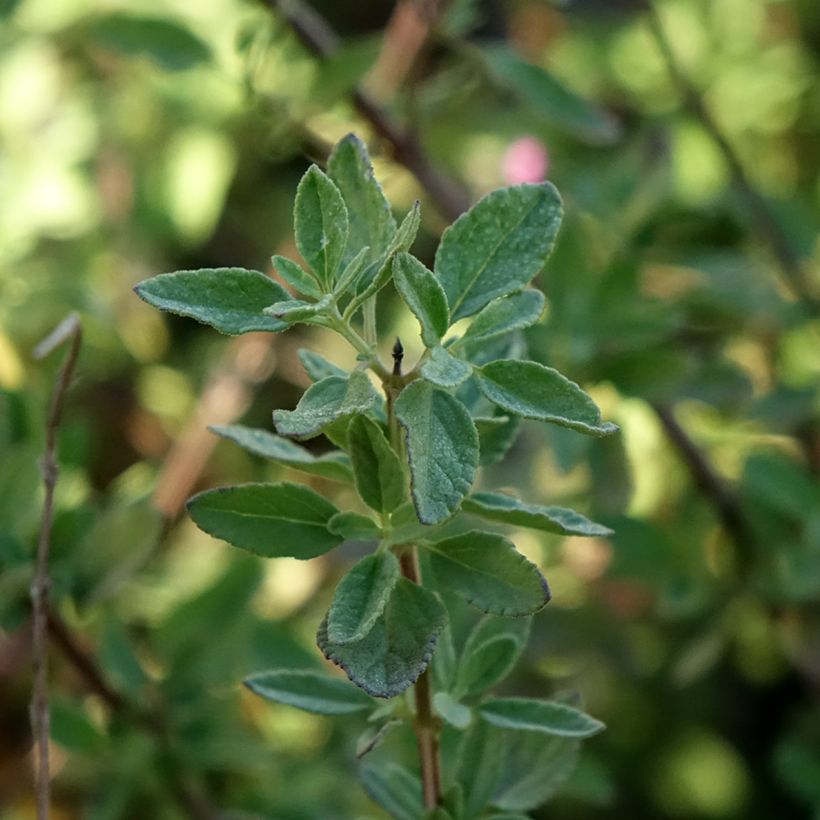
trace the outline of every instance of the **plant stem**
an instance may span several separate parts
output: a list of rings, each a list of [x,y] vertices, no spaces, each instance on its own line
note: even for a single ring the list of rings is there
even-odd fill
[[[58,373],[50,402],[46,423],[45,450],[40,466],[45,489],[42,522],[37,549],[35,577],[31,589],[33,616],[32,649],[34,675],[31,705],[31,723],[36,750],[35,795],[38,820],[47,820],[49,813],[50,791],[49,753],[50,719],[47,654],[48,612],[48,599],[51,582],[48,572],[48,565],[54,513],[54,496],[59,473],[57,458],[57,442],[65,395],[72,378],[82,339],[82,330],[78,315],[73,312],[36,348],[35,357],[43,358],[65,341],[71,340],[69,350]]]
[[[428,666],[418,679],[414,687],[416,714],[414,725],[419,754],[424,804],[427,809],[434,809],[439,805],[441,796],[439,733],[440,726],[432,711],[431,689]],[[418,558],[416,546],[407,546],[400,557],[400,565],[403,576],[414,583],[419,584]]]

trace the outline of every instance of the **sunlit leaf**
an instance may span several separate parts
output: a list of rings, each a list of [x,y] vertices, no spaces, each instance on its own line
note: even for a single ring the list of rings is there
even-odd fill
[[[306,670],[271,670],[250,675],[243,683],[254,693],[268,700],[292,706],[310,712],[326,715],[344,715],[367,710],[373,708],[373,701],[360,689],[343,679],[331,677],[323,673]]]

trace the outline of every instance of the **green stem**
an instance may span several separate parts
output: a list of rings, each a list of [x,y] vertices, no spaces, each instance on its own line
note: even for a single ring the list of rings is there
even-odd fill
[[[342,317],[337,310],[331,318],[330,328],[347,340],[361,355],[365,357],[368,365],[383,381],[389,377],[389,373],[378,359],[373,346],[367,343]]]

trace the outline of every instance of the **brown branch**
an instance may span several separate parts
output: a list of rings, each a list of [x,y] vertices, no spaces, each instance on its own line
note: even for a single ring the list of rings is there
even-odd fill
[[[376,134],[387,142],[392,148],[395,160],[409,170],[425,190],[434,206],[445,218],[452,221],[468,208],[469,200],[467,194],[459,184],[432,165],[414,133],[401,129],[377,103],[361,90],[355,90],[351,98],[355,109],[371,126]],[[338,47],[338,37],[324,20],[312,9],[298,0],[265,0],[266,4],[286,20],[306,49],[316,56],[322,58],[330,56]]]
[[[694,483],[714,509],[724,529],[736,547],[741,574],[748,575],[755,559],[754,551],[755,537],[736,498],[700,450],[679,423],[670,407],[654,402],[652,406],[669,439],[684,461],[692,477]]]
[[[69,350],[57,375],[49,406],[46,422],[45,450],[40,465],[45,490],[42,520],[37,549],[35,576],[31,590],[33,613],[32,643],[33,683],[30,718],[36,751],[35,794],[38,820],[47,820],[49,813],[50,791],[49,754],[50,719],[48,680],[47,647],[48,597],[51,584],[48,567],[54,512],[54,495],[59,473],[57,458],[58,435],[66,392],[71,382],[82,339],[82,330],[78,314],[72,313],[35,349],[34,354],[37,359],[43,358],[64,342],[70,341]]]
[[[728,167],[735,190],[743,201],[761,236],[765,241],[778,264],[781,277],[792,293],[802,300],[813,315],[820,313],[820,298],[813,292],[804,272],[800,259],[791,246],[787,236],[767,204],[764,198],[752,183],[738,155],[708,109],[702,96],[684,73],[678,62],[665,31],[657,9],[650,3],[648,11],[649,25],[663,58],[670,76],[690,112],[701,124],[723,156]]]

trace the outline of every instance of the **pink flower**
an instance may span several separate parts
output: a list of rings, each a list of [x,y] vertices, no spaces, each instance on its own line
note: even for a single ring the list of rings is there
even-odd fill
[[[510,185],[539,182],[545,179],[549,170],[550,160],[546,147],[542,141],[532,136],[524,136],[513,141],[508,147],[504,154],[502,162],[502,172],[505,182]]]

